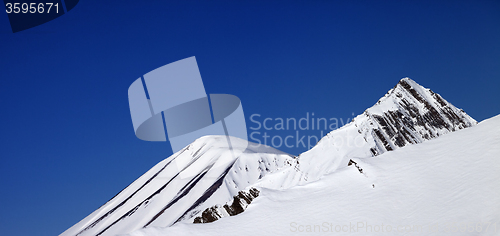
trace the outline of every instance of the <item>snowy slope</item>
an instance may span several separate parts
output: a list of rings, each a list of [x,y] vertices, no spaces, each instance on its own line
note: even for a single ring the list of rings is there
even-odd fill
[[[209,136],[201,138],[177,153],[158,164],[100,208],[63,233],[62,236],[89,235],[112,235],[131,232],[146,226],[167,227],[182,221],[193,222],[194,218],[200,216],[205,209],[223,205],[230,202],[239,191],[251,188],[289,189],[295,186],[308,184],[318,180],[323,176],[347,165],[351,158],[370,158],[412,144],[420,143],[440,136],[447,133],[476,125],[476,121],[429,89],[424,88],[408,78],[404,78],[372,107],[343,127],[330,133],[319,141],[315,147],[296,158],[264,145],[256,146],[245,141],[234,138],[231,142],[234,149],[228,149],[226,137],[220,136]],[[225,216],[229,212],[218,212]]]
[[[236,216],[222,218],[215,222],[204,224],[194,224],[182,223],[166,228],[151,227],[133,232],[129,236],[152,236],[183,235],[197,236],[222,235],[290,235],[299,234],[348,235],[500,235],[500,114],[470,128],[451,133],[417,145],[411,145],[370,158],[352,158],[362,170],[362,174],[354,165],[343,167],[313,183],[284,190],[262,189],[259,197],[255,199],[245,212]]]
[[[228,148],[226,136],[206,136],[197,140],[185,148],[159,163],[97,210],[75,225],[60,235],[64,236],[85,235],[113,235],[129,232],[147,226],[169,226],[186,218],[190,219],[199,211],[215,204],[228,201],[241,190],[254,183],[267,174],[289,165],[294,157],[267,146],[247,146],[247,142],[236,138],[231,139],[232,149]]]
[[[315,147],[299,156],[294,162],[293,167],[284,169],[265,178],[257,185],[269,188],[284,189],[313,182],[325,175],[347,165],[350,158],[355,157],[361,158],[377,156],[385,152],[394,150],[410,144],[417,144],[440,136],[447,133],[476,125],[478,123],[462,110],[457,108],[434,92],[421,86],[409,78],[402,78],[395,87],[390,90],[377,103],[362,114],[355,117],[351,123],[331,132],[321,139]]]

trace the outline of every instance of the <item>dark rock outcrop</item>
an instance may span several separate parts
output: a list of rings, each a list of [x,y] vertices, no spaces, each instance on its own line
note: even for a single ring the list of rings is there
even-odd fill
[[[246,208],[255,198],[259,196],[259,190],[254,188],[250,188],[248,192],[244,191],[240,191],[237,195],[233,197],[233,201],[230,205],[226,204],[223,206],[218,205],[208,208],[202,212],[201,216],[196,217],[192,223],[206,223],[213,222],[225,216],[233,216],[242,213]]]

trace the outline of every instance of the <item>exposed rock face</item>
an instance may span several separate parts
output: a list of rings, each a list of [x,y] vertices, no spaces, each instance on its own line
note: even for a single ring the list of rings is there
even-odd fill
[[[424,88],[409,78],[404,78],[392,89],[385,96],[379,100],[375,106],[365,111],[364,115],[370,117],[373,122],[376,123],[373,132],[376,142],[376,146],[371,149],[373,156],[378,155],[386,151],[391,151],[398,147],[402,147],[408,144],[414,144],[437,137],[443,134],[472,126],[478,123],[462,110],[455,107],[440,96],[429,89]]]
[[[223,217],[228,216],[233,216],[242,213],[246,208],[255,198],[259,196],[259,191],[254,188],[249,188],[248,192],[244,191],[239,191],[238,195],[234,196],[231,205],[226,204],[223,206],[218,205],[208,208],[202,212],[201,216],[196,217],[192,223],[207,223],[215,221]]]
[[[351,159],[350,158],[348,165],[349,166],[353,165],[357,168],[360,173],[363,173],[363,169],[359,166],[357,162],[356,162]]]

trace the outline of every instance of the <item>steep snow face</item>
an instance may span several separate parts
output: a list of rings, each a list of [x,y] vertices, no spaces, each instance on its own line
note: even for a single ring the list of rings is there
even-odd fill
[[[310,150],[300,155],[294,162],[293,168],[288,168],[261,180],[257,185],[269,188],[281,189],[318,180],[322,176],[348,164],[350,158],[354,157],[361,158],[371,157],[406,146],[410,144],[415,144],[438,137],[444,134],[476,125],[478,123],[462,110],[457,108],[436,93],[421,86],[409,78],[404,78],[373,106],[360,115],[354,118],[352,122],[337,130],[331,132],[320,140],[317,145]]]
[[[231,149],[227,143],[227,136],[207,136],[199,139],[185,148],[159,163],[97,210],[75,225],[60,235],[65,236],[84,235],[113,235],[127,233],[148,226],[158,226],[165,227],[184,220],[189,220],[202,210],[217,203],[223,203],[229,201],[243,189],[270,173],[291,165],[294,157],[267,146],[261,146],[247,145],[246,141],[236,138],[231,138]]]
[[[483,235],[487,236],[500,235],[500,150],[500,115],[484,121],[473,127],[457,131],[417,145],[409,145],[371,158],[353,159],[364,173],[359,172],[355,165],[345,166],[313,183],[284,190],[277,190],[262,188],[259,195],[242,214],[223,218],[209,224],[191,224],[183,223],[165,228],[147,228],[128,234],[132,236],[156,236],[179,235],[201,236],[240,235],[370,235]]]
[[[321,139],[315,147],[296,158],[264,145],[249,145],[245,141],[235,138],[231,138],[232,149],[228,148],[226,136],[210,136],[201,138],[158,164],[100,208],[62,234],[63,236],[112,235],[127,233],[148,226],[167,227],[179,222],[193,222],[194,217],[201,216],[205,209],[228,203],[241,191],[251,187],[258,188],[285,189],[319,180],[323,176],[336,170],[347,166],[350,159],[373,157],[406,146],[435,138],[447,133],[476,125],[476,121],[432,91],[424,88],[408,78],[404,78],[372,107],[343,127],[330,133]],[[220,216],[230,215],[220,211]]]

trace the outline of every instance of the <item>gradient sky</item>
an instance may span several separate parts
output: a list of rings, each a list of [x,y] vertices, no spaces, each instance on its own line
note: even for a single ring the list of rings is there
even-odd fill
[[[196,56],[207,93],[226,93],[238,96],[242,102],[249,127],[256,127],[248,118],[253,114],[260,114],[262,118],[301,118],[314,112],[316,117],[348,119],[371,106],[403,77],[408,77],[440,94],[447,100],[479,121],[500,114],[500,3],[495,1],[386,1],[382,4],[371,1],[253,1],[225,1],[214,3],[203,1],[104,1],[82,0],[75,8],[63,16],[40,26],[15,34],[11,32],[6,12],[0,15],[1,121],[2,125],[0,177],[2,210],[0,214],[0,235],[58,235],[96,209],[158,162],[172,154],[168,143],[145,142],[135,138],[128,106],[127,90],[131,83],[142,75],[160,66],[191,56]],[[304,148],[280,149],[298,155]],[[271,135],[286,135],[286,132],[270,131]]]

